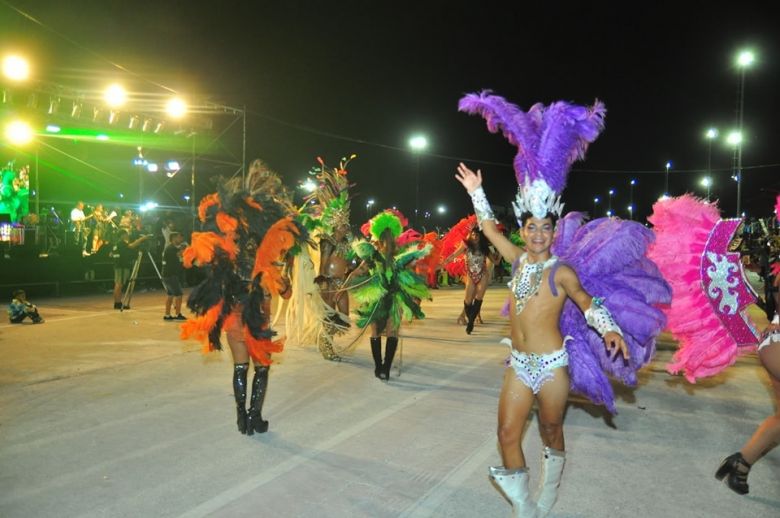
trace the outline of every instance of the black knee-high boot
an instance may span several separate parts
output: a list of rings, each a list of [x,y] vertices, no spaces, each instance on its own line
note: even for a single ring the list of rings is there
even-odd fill
[[[267,391],[269,368],[270,367],[259,365],[255,367],[255,372],[249,409],[247,423],[247,435],[253,435],[254,432],[263,433],[268,430],[269,422],[262,419],[262,409]]]
[[[473,330],[475,321],[478,314],[481,308],[481,300],[474,299],[471,304],[472,305],[467,306],[467,323],[466,330],[467,334],[471,334]]]
[[[245,435],[247,431],[247,413],[246,409],[247,387],[247,379],[248,363],[234,364],[233,383],[234,394],[237,408],[237,423],[238,431]]]
[[[394,356],[397,348],[398,342],[398,337],[387,337],[386,342],[386,348],[384,361],[382,366],[381,379],[388,380],[390,376],[390,372]]]
[[[375,364],[375,377],[381,378],[382,366],[381,341],[381,336],[379,337],[371,337],[370,340],[372,356]]]

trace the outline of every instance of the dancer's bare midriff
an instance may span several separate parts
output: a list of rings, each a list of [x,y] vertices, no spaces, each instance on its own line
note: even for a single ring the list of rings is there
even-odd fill
[[[542,282],[537,293],[529,299],[520,314],[515,314],[514,295],[510,308],[511,340],[514,348],[520,352],[544,354],[560,349],[563,343],[563,338],[559,329],[559,320],[566,297],[562,293],[562,289],[558,287],[558,297],[553,296],[549,286],[550,269],[546,269],[543,274]]]

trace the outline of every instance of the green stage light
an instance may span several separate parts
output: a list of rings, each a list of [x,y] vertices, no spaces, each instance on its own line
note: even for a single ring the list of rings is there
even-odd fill
[[[46,132],[51,133],[60,133],[61,129],[60,126],[54,125],[55,124],[50,124],[46,126]]]

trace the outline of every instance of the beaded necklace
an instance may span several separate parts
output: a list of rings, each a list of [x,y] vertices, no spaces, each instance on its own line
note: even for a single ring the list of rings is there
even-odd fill
[[[542,281],[543,271],[556,263],[558,259],[556,256],[552,256],[544,262],[530,263],[527,262],[527,254],[523,254],[519,260],[520,266],[516,270],[508,285],[515,297],[515,308],[516,314],[520,314],[532,296],[538,293]]]

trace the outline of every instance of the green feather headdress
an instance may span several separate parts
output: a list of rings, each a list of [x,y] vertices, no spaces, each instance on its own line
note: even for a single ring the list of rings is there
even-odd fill
[[[369,225],[369,230],[372,236],[375,240],[379,240],[381,235],[386,229],[390,229],[394,239],[396,239],[401,235],[403,228],[401,221],[397,216],[389,212],[382,212],[370,220]]]

